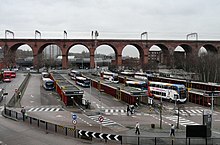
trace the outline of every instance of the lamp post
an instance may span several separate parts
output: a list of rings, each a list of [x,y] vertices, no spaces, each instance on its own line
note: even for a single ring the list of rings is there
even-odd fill
[[[147,32],[143,32],[142,34],[141,32],[141,41],[144,34],[145,36],[146,34],[146,40],[148,40],[148,33]]]
[[[64,29],[64,39],[67,39],[67,33]]]
[[[214,97],[213,99],[214,95],[214,91],[212,91],[211,94],[211,101],[212,99],[211,108],[211,115],[212,113],[211,118],[211,131],[213,127],[213,117],[214,103]]]
[[[96,40],[99,35],[98,31],[96,29],[95,34],[95,38]]]
[[[196,40],[198,40],[198,33],[191,33],[186,35],[186,40],[190,39],[188,38],[191,37],[196,37]]]
[[[38,34],[41,40],[41,32],[37,30],[35,30],[35,40],[37,36],[37,34]]]
[[[93,39],[94,31],[92,31],[91,34],[92,39]]]
[[[14,32],[13,32],[9,30],[5,30],[5,39],[7,39],[7,35],[8,33],[12,34],[14,40]]]

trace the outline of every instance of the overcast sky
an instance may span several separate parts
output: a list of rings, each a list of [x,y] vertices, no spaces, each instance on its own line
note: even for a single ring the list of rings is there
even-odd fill
[[[0,0],[0,37],[5,38],[4,33],[7,29],[15,32],[15,37],[23,37],[34,38],[34,31],[39,30],[42,34],[42,38],[63,38],[63,31],[66,30],[68,34],[68,38],[91,38],[91,31],[97,30],[99,33],[99,38],[125,38],[140,39],[140,34],[145,31],[148,32],[148,39],[186,39],[186,35],[193,32],[198,33],[200,39],[207,39],[211,40],[220,38],[220,34],[219,30],[220,26],[220,20],[219,16],[220,12],[220,0],[138,0]]]

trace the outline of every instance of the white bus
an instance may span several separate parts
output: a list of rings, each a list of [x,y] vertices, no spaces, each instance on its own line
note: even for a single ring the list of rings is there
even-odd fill
[[[51,77],[50,76],[49,72],[42,72],[41,75],[41,79],[47,78]]]
[[[134,74],[134,78],[141,80],[147,81],[148,79],[148,74],[146,73],[141,72],[137,72]]]
[[[131,70],[126,70],[119,73],[121,74],[121,75],[130,77],[134,77],[135,72]]]
[[[48,78],[43,78],[42,81],[42,85],[45,90],[53,90],[55,87],[54,81],[52,79]]]
[[[79,76],[75,78],[76,84],[79,85],[83,87],[90,87],[90,79],[83,77]]]
[[[74,80],[76,79],[76,77],[81,76],[82,76],[81,73],[81,72],[75,70],[71,70],[69,74],[69,75],[73,81]]]
[[[116,73],[106,71],[102,71],[104,72],[101,72],[101,77],[106,80],[114,83],[119,83],[119,81],[118,74]]]
[[[159,98],[165,99],[178,102],[185,103],[187,99],[187,90],[185,86],[181,84],[174,84],[159,82],[154,82],[150,81],[149,84],[151,95],[152,93],[154,97]]]

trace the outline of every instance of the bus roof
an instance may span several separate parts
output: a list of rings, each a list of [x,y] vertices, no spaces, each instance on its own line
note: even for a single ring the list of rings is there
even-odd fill
[[[148,82],[142,81],[126,81],[126,84],[144,84]]]
[[[87,80],[87,78],[79,76],[77,76],[76,79],[83,80]]]
[[[54,82],[52,79],[48,78],[43,78],[43,81],[49,81]]]
[[[167,86],[171,86],[182,87],[186,85],[181,84],[174,84],[170,83],[158,82],[151,81],[148,83],[152,84],[163,85]]]
[[[106,75],[117,75],[119,74],[107,71],[103,71],[102,73]]]

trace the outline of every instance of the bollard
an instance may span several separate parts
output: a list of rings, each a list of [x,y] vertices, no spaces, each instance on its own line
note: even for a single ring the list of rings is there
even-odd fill
[[[57,125],[55,125],[55,132],[57,132]]]

